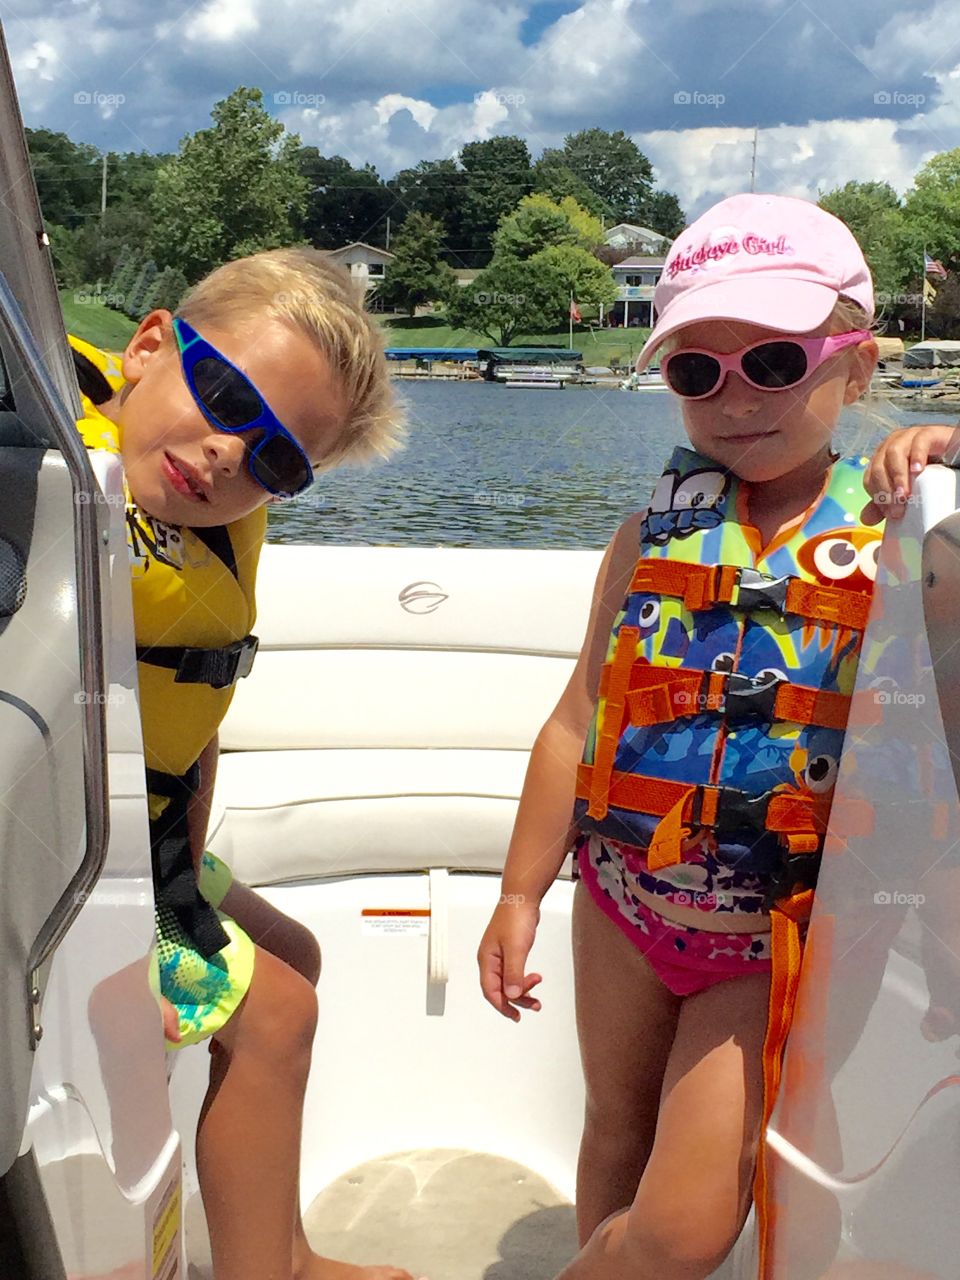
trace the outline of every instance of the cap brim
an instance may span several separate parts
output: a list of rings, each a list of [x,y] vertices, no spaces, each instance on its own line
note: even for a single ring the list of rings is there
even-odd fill
[[[638,356],[635,367],[638,372],[643,370],[657,350],[668,337],[685,326],[706,321],[727,321],[753,324],[780,332],[805,333],[822,325],[830,315],[838,299],[838,292],[831,287],[812,282],[762,276],[758,274],[747,281],[730,279],[702,286],[677,297],[659,319]],[[773,323],[771,316],[786,318]]]

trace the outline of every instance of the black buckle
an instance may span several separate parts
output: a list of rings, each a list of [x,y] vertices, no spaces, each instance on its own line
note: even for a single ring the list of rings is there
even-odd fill
[[[717,807],[718,821],[712,825],[715,831],[726,832],[744,827],[750,827],[761,831],[765,829],[767,811],[773,792],[766,792],[757,796],[734,787],[701,785],[695,789],[692,812],[693,827],[701,826],[703,796],[709,790],[717,793]]]
[[[821,862],[821,853],[790,855],[784,852],[765,889],[763,903],[765,911],[770,911],[778,900],[791,897],[797,890],[815,888],[817,884]]]
[[[229,687],[249,674],[258,648],[258,638],[252,634],[243,639],[221,649],[184,649],[174,678],[177,683],[205,683],[216,689]]]
[[[750,677],[744,674],[733,672],[726,676],[723,713],[733,718],[740,719],[755,717],[772,722],[778,689],[785,681],[777,677],[768,678],[762,681],[757,677]]]
[[[746,609],[773,608],[783,614],[786,610],[786,593],[793,579],[789,574],[777,578],[754,569],[745,567],[740,570],[738,577],[738,592],[733,607]]]

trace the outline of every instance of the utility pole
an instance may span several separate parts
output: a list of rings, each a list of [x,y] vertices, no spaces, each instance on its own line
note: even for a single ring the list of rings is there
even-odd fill
[[[389,250],[390,244],[390,215],[386,215],[386,249]]]
[[[756,164],[757,154],[758,129],[756,125],[754,129],[753,140],[752,159],[751,170],[750,189],[751,193],[755,193]]]
[[[101,217],[105,213],[106,207],[107,175],[107,155],[105,152],[103,156],[102,173],[101,196]]]

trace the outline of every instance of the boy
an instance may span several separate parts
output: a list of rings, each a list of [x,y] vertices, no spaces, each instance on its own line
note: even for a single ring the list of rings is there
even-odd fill
[[[211,1078],[198,1129],[197,1161],[217,1280],[410,1280],[406,1272],[392,1267],[354,1267],[315,1256],[305,1238],[299,1212],[299,1157],[303,1103],[315,1027],[320,951],[312,934],[231,878],[226,866],[203,851],[217,757],[217,733],[237,679],[248,673],[256,647],[254,585],[268,502],[304,491],[320,469],[390,454],[403,440],[401,417],[390,389],[379,338],[347,276],[311,249],[279,249],[223,265],[189,291],[176,314],[153,310],[140,324],[118,365],[102,353],[72,338],[85,415],[79,426],[86,445],[119,451],[124,466],[140,699],[143,728],[165,1032],[172,1046],[212,1037]]]

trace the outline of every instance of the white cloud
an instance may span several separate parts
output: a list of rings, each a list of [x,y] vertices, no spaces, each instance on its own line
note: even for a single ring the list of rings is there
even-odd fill
[[[14,74],[19,79],[20,72],[31,73],[37,79],[48,81],[53,80],[57,70],[59,59],[56,49],[46,40],[36,40],[13,61]]]
[[[428,102],[394,93],[381,97],[374,106],[380,125],[386,125],[398,111],[407,110],[424,131],[429,131],[438,109]]]
[[[227,44],[239,37],[250,35],[258,31],[260,23],[256,10],[257,6],[256,0],[210,0],[210,2],[188,21],[184,29],[186,37],[193,40],[210,40]]]

